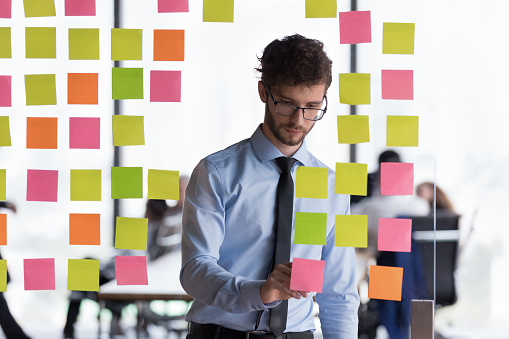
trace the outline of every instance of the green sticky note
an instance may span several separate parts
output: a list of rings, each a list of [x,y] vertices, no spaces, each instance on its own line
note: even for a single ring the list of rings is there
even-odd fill
[[[203,22],[234,22],[234,0],[203,0]]]
[[[56,27],[25,27],[25,34],[26,58],[56,58]]]
[[[403,146],[414,147],[418,146],[419,116],[387,116],[387,146],[392,147]]]
[[[116,146],[141,145],[145,145],[144,130],[144,116],[138,116],[112,115],[112,119],[113,139],[113,145]]]
[[[367,196],[367,164],[349,163],[336,163],[335,184],[335,194],[345,194]]]
[[[348,247],[367,248],[368,228],[367,224],[368,220],[367,215],[335,215],[335,246],[342,247]]]
[[[70,191],[71,201],[101,201],[101,170],[75,170],[71,169],[70,174]]]
[[[143,198],[143,171],[142,167],[112,167],[111,172],[111,195],[112,199],[139,198]]]
[[[137,218],[117,217],[116,220],[115,245],[115,248],[120,249],[143,250],[147,249],[148,218]]]
[[[11,146],[11,138],[10,134],[9,117],[7,116],[0,116],[0,147],[5,146]]]
[[[6,292],[7,286],[7,261],[5,260],[0,260],[0,292]]]
[[[56,95],[55,74],[33,74],[31,75],[25,75],[25,80],[26,102],[27,105],[57,105]]]
[[[383,23],[383,41],[382,54],[414,54],[415,23]]]
[[[0,201],[5,201],[6,199],[6,169],[0,169]]]
[[[54,0],[23,0],[25,17],[41,17],[56,16]]]
[[[327,227],[327,213],[318,213],[296,212],[295,215],[295,231],[294,244],[326,245]]]
[[[343,144],[354,144],[368,142],[370,141],[369,132],[369,116],[355,115],[347,115],[345,116],[337,116],[338,138],[338,143]]]
[[[143,68],[112,68],[112,96],[113,100],[130,99],[143,99]]]
[[[12,57],[11,44],[11,27],[0,27],[0,58],[10,58]]]
[[[306,18],[337,18],[337,0],[305,0],[305,13]]]
[[[68,259],[68,290],[85,291],[99,291],[99,268],[100,264],[99,260],[89,259]]]
[[[306,167],[302,166],[297,168],[296,177],[296,198],[306,198],[327,199],[328,185],[328,169],[320,167]]]
[[[68,30],[69,50],[69,60],[99,60],[99,28],[75,29],[71,28]]]
[[[180,199],[179,192],[179,171],[162,170],[148,169],[148,199],[163,199],[178,200]]]
[[[142,60],[142,29],[128,29],[112,28],[111,31],[111,59],[119,61],[120,60]]]
[[[364,73],[343,73],[339,75],[339,89],[340,103],[344,103],[346,104],[353,105],[370,104],[370,74]]]

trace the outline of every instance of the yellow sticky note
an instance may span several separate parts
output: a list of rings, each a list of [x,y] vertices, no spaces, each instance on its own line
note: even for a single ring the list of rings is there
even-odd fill
[[[0,201],[5,201],[6,199],[6,169],[0,169]]]
[[[418,146],[419,116],[387,116],[387,146],[390,147],[405,146],[414,147]]]
[[[99,29],[93,28],[78,29],[70,28],[68,31],[69,53],[69,60],[99,60]]]
[[[56,27],[25,27],[25,34],[26,58],[56,58]]]
[[[9,117],[7,116],[0,116],[0,147],[5,146],[11,146],[11,139],[10,132]]]
[[[71,169],[70,174],[70,192],[71,201],[101,201],[101,170],[81,170]]]
[[[125,29],[115,28],[111,30],[111,60],[142,60],[142,29]]]
[[[370,141],[369,132],[369,116],[355,115],[347,115],[345,116],[337,116],[338,138],[338,143],[348,144],[352,144],[368,142]]]
[[[339,75],[339,89],[340,103],[344,103],[346,104],[353,105],[370,104],[370,74],[366,73],[343,73]]]
[[[11,44],[11,27],[0,27],[0,58],[10,58],[12,57]]]
[[[203,0],[203,22],[229,22],[233,23],[234,19],[234,0]]]
[[[148,218],[139,218],[117,217],[116,220],[115,248],[120,249],[143,250],[147,249]]]
[[[367,215],[335,215],[335,246],[340,247],[348,247],[367,248],[367,231],[368,227],[367,225],[368,219]]]
[[[366,196],[367,194],[367,164],[349,163],[336,163],[335,184],[335,194],[346,194]]]
[[[337,18],[337,0],[305,0],[305,13],[306,18]]]
[[[99,260],[89,259],[68,259],[68,290],[85,291],[99,291]]]
[[[6,292],[7,286],[7,261],[5,260],[0,260],[0,292]]]
[[[113,141],[113,145],[116,146],[141,145],[145,145],[144,130],[144,117],[142,116],[112,115]]]
[[[54,0],[23,0],[24,6],[25,17],[43,17],[54,16],[56,15],[55,11],[55,7]]]
[[[295,227],[294,244],[326,245],[327,229],[327,213],[318,213],[296,212],[295,215]]]
[[[415,23],[383,23],[383,41],[382,54],[414,54]]]
[[[25,75],[25,80],[26,102],[27,105],[56,105],[57,102],[56,97],[56,93],[55,74],[34,74],[30,75]]]
[[[302,166],[297,168],[296,175],[296,198],[306,198],[327,199],[328,185],[328,169],[320,167],[306,167]]]
[[[178,200],[180,199],[179,192],[179,171],[162,170],[148,169],[148,199],[163,199]]]

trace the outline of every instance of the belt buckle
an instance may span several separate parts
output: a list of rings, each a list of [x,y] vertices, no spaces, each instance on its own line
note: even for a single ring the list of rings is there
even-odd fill
[[[246,334],[246,339],[250,339],[250,335],[252,334],[257,335],[268,334],[271,332],[260,330],[255,330],[253,331],[247,331]]]

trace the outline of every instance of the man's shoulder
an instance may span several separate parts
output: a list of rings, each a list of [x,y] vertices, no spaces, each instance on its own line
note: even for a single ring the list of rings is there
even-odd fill
[[[215,164],[221,163],[233,157],[238,157],[245,153],[246,149],[251,147],[250,141],[249,137],[232,145],[222,150],[213,153],[204,158],[205,161]]]

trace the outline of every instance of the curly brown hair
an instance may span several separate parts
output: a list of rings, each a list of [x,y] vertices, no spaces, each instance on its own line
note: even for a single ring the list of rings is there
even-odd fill
[[[330,85],[332,80],[332,62],[324,50],[324,45],[321,41],[307,38],[298,34],[286,36],[282,40],[276,39],[266,46],[261,57],[257,57],[260,62],[260,67],[255,69],[261,74],[261,81],[270,88],[282,84],[289,86],[304,85],[312,86],[324,83],[327,89]]]

